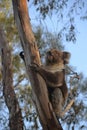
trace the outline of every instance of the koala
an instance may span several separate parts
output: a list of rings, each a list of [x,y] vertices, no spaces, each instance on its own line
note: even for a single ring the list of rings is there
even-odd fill
[[[69,62],[70,57],[70,53],[68,52],[62,52],[56,49],[53,49],[49,50],[46,54],[46,60],[45,58],[46,62],[45,65],[41,66],[34,64],[32,64],[30,65],[31,69],[41,75],[42,77],[45,81],[47,86],[49,99],[51,103],[56,116],[59,117],[61,117],[62,112],[64,104],[68,95],[68,90],[65,79],[65,64],[68,64]],[[23,59],[23,56],[22,57]]]

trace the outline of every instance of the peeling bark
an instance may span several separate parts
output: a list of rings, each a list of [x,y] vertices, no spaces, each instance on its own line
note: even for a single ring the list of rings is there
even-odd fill
[[[23,124],[21,110],[19,106],[18,102],[16,98],[16,95],[14,91],[13,85],[13,81],[12,76],[13,78],[12,71],[12,65],[11,56],[11,52],[8,42],[6,40],[4,33],[4,32],[0,27],[0,47],[1,51],[2,67],[2,76],[3,90],[3,94],[5,98],[5,102],[9,110],[9,124],[10,130],[23,130]]]
[[[43,130],[62,130],[62,128],[60,124],[57,120],[54,113],[50,102],[48,96],[47,87],[44,80],[43,79],[40,75],[32,71],[29,67],[29,66],[31,63],[35,63],[40,65],[41,64],[40,59],[39,52],[36,43],[34,35],[32,31],[29,17],[28,12],[27,5],[27,1],[25,0],[12,0],[13,4],[14,15],[15,19],[19,34],[21,42],[21,44],[23,48],[25,57],[25,61],[27,73],[31,82],[33,98],[33,101],[36,107],[37,112],[39,116],[40,121],[43,128]]]

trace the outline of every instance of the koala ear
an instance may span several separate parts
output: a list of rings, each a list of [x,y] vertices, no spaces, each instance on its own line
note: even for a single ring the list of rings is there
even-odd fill
[[[71,54],[69,52],[65,52],[64,50],[63,55],[64,64],[68,64],[69,62],[69,61]]]

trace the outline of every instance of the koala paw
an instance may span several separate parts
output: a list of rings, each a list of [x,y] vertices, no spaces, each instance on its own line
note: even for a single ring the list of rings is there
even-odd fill
[[[39,70],[39,65],[34,63],[32,64],[30,64],[29,67],[30,67],[32,71],[38,72]]]

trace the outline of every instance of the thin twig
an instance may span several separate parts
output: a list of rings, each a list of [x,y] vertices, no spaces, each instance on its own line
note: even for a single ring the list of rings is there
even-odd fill
[[[70,109],[74,102],[74,99],[72,99],[63,112],[62,112],[61,116],[62,118],[69,109]]]

